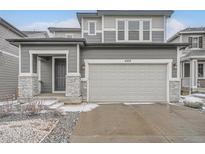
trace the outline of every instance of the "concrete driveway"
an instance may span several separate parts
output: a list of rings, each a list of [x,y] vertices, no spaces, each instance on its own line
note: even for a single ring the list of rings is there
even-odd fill
[[[127,105],[119,104],[117,105],[101,105],[95,109],[89,112],[81,113],[79,120],[71,137],[71,142],[112,142],[161,142],[205,142],[205,113],[200,112],[196,110],[181,106],[169,105],[156,104],[142,105]]]

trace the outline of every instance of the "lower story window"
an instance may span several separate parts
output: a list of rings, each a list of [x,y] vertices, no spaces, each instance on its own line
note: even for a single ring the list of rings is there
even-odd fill
[[[204,64],[198,64],[198,77],[204,77]]]
[[[190,77],[190,64],[189,63],[185,63],[184,66],[184,77]]]

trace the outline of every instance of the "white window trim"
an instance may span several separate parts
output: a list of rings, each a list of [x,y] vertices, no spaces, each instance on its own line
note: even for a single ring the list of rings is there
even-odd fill
[[[97,22],[94,20],[90,20],[86,23],[88,23],[88,35],[96,35],[97,31],[97,27],[95,26],[97,26]],[[90,23],[94,23],[95,27],[95,33],[93,34],[90,33]]]
[[[55,59],[66,59],[66,56],[52,56],[52,93],[65,93],[65,91],[55,91],[55,76],[54,78],[55,74],[55,68],[54,70],[55,66]],[[68,67],[66,62],[66,69],[67,71],[67,67]],[[65,87],[66,89],[66,84]],[[66,74],[67,76],[67,73]]]
[[[116,42],[152,42],[152,19],[150,18],[117,18],[115,23],[116,29],[115,28],[116,34]],[[139,27],[140,25],[139,30],[139,40],[129,40],[128,38],[128,34],[129,30],[128,27],[128,22],[131,21],[138,21],[140,22],[139,25],[140,23]],[[124,21],[125,23],[125,40],[118,40],[118,21]],[[150,40],[143,40],[143,21],[149,21],[150,23]]]
[[[203,48],[199,48],[199,38],[200,37],[204,38],[203,37],[202,35],[192,35],[187,38],[191,37],[192,39],[192,45],[193,43],[193,38],[197,38],[198,40],[197,46],[198,46],[197,48],[190,48],[190,50],[198,50]]]
[[[180,81],[176,78],[172,78],[172,66],[173,60],[171,59],[114,59],[110,60],[106,59],[85,59],[85,78],[83,78],[83,81],[87,81],[87,102],[89,102],[89,64],[167,64],[167,96],[166,96],[168,104],[170,102],[169,91],[169,81]]]

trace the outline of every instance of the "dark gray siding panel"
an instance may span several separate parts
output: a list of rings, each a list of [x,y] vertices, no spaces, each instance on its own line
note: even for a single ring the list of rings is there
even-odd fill
[[[41,63],[41,92],[44,93],[48,93],[52,92],[52,57],[48,57],[45,59],[42,58]]]
[[[177,59],[177,51],[173,49],[133,49],[83,49],[81,53],[81,65],[84,65],[84,60],[87,59],[173,59],[173,63],[176,63]],[[85,75],[85,71],[82,66],[81,69],[81,76],[84,77]],[[173,77],[176,77],[176,72],[177,72],[176,68],[173,68],[173,74],[172,72]]]
[[[16,55],[18,55],[18,50],[19,52],[18,48],[12,45],[7,41],[5,39],[1,38],[1,35],[0,38],[0,50],[10,53]]]
[[[25,45],[20,49],[22,49],[21,54],[21,65],[22,73],[29,73],[30,71],[30,63],[29,50],[69,50],[69,51],[68,68],[69,72],[76,72],[77,70],[77,49],[76,45],[45,45],[31,46],[33,45]]]
[[[18,58],[4,54],[0,54],[0,97],[4,97],[8,95],[16,94],[16,92],[18,84]]]
[[[70,46],[69,51],[68,66],[68,72],[73,73],[77,72],[77,48],[76,47],[72,47],[72,49]]]
[[[84,33],[84,37],[88,43],[101,43],[102,41],[102,34],[100,33],[96,33],[96,35],[88,35],[88,33]]]
[[[155,42],[164,42],[164,31],[152,31],[152,41]]]
[[[104,31],[104,42],[107,43],[111,43],[116,42],[116,32],[114,31]]]

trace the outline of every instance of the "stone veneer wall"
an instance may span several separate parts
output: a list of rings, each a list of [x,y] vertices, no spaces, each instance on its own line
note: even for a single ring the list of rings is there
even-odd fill
[[[80,97],[81,95],[81,88],[80,90],[81,86],[80,76],[66,76],[66,96],[71,97]]]
[[[34,96],[39,94],[39,87],[38,80],[38,76],[19,76],[18,89],[19,96],[20,100],[22,98],[32,98]]]
[[[179,81],[169,81],[169,90],[170,102],[178,102],[180,98],[180,86],[181,82]]]

